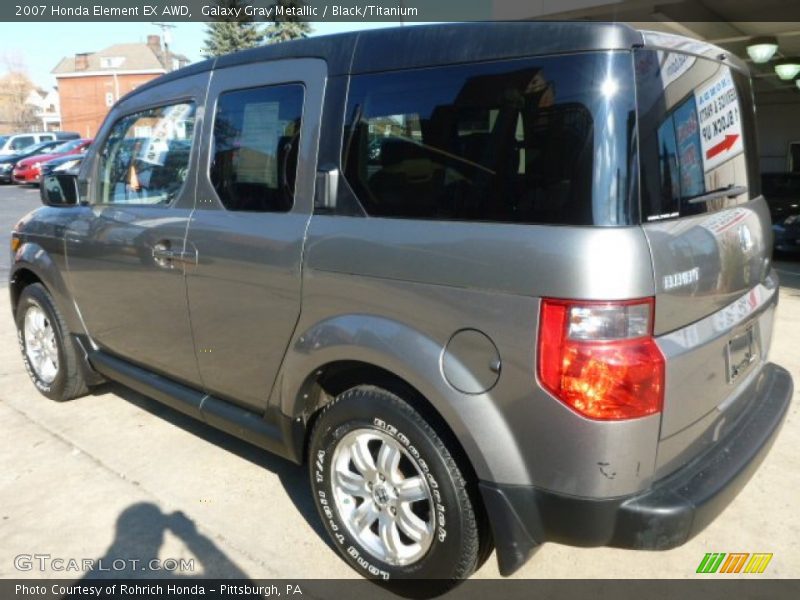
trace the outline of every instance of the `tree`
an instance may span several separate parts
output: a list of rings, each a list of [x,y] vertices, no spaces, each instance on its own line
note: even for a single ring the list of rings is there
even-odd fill
[[[7,73],[0,78],[0,121],[11,131],[31,130],[39,123],[36,116],[36,107],[29,104],[28,100],[35,87],[28,76],[24,63],[20,60],[13,57],[5,56],[4,61]]]
[[[272,44],[300,38],[308,37],[312,31],[312,27],[308,22],[303,20],[297,15],[302,9],[305,4],[304,0],[277,0],[274,5],[273,15],[265,33],[266,42]]]
[[[202,53],[207,57],[214,57],[245,49],[252,48],[260,45],[264,39],[264,33],[263,26],[252,21],[252,19],[244,15],[244,8],[250,3],[246,0],[217,0],[217,5],[226,9],[240,9],[239,17],[233,18],[226,17],[221,20],[206,24],[206,36]]]

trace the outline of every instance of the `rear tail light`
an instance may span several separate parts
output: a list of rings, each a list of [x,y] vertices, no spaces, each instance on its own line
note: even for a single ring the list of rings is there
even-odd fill
[[[542,300],[537,357],[538,377],[543,387],[574,410],[586,417],[599,420],[616,420],[637,418],[660,412],[663,404],[664,378],[664,358],[652,336],[654,298],[617,302],[595,302],[546,299]]]

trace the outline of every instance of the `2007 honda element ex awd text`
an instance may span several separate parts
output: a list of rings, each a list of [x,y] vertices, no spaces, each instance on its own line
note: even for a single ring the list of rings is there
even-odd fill
[[[759,189],[753,99],[746,67],[736,57],[708,44],[614,24],[528,22],[423,26],[321,37],[254,49],[192,65],[139,87],[113,106],[77,176],[59,175],[47,184],[46,205],[25,216],[14,229],[11,296],[24,362],[37,389],[54,400],[74,398],[105,379],[114,380],[299,464],[307,464],[316,507],[334,546],[361,575],[382,579],[431,578],[453,580],[468,577],[496,548],[501,574],[512,574],[545,542],[662,550],[683,544],[718,515],[750,478],[774,441],[793,393],[790,375],[767,360],[778,294],[768,209]]]

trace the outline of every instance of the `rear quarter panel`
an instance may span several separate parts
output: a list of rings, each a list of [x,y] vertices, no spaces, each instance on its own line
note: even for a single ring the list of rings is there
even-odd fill
[[[310,225],[306,250],[301,318],[282,370],[280,393],[285,413],[296,416],[303,410],[302,382],[318,368],[334,360],[360,360],[392,371],[423,394],[446,420],[460,440],[480,478],[496,482],[537,486],[579,496],[616,496],[642,489],[650,482],[654,466],[660,416],[613,424],[583,419],[539,387],[535,374],[535,350],[540,296],[598,299],[622,299],[653,295],[649,252],[640,227],[613,229],[426,222],[391,219],[314,216]],[[470,394],[456,390],[442,373],[443,350],[454,333],[464,329],[478,329],[492,340],[502,360],[498,382],[484,393]],[[464,359],[459,366],[466,371],[478,368],[473,360]]]

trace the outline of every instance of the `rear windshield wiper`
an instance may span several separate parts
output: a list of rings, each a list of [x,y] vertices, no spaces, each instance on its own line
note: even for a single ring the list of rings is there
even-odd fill
[[[734,185],[733,184],[716,189],[706,193],[685,199],[689,204],[693,204],[723,198],[732,198],[747,192],[748,190],[747,186]]]

